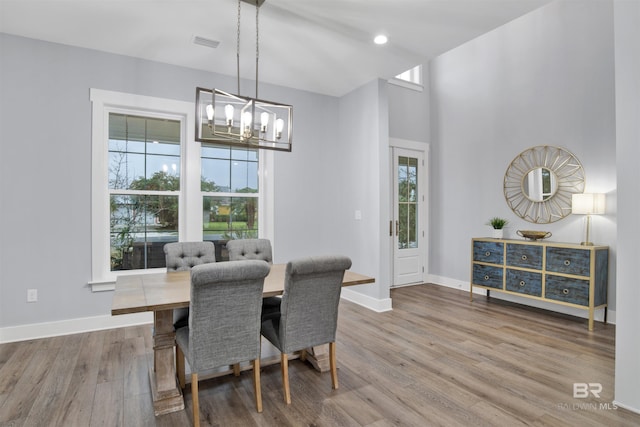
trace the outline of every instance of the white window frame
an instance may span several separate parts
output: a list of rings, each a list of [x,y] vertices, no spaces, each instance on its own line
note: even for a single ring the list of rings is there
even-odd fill
[[[424,88],[423,81],[423,66],[420,64],[390,79],[389,83],[399,86],[418,91],[422,92]]]
[[[165,271],[165,269],[155,269],[116,271],[110,271],[109,202],[110,193],[108,187],[109,158],[108,153],[108,126],[110,113],[120,113],[179,120],[181,124],[181,187],[179,193],[179,217],[178,232],[180,241],[202,241],[202,210],[203,194],[200,187],[201,165],[200,152],[201,144],[195,140],[195,103],[96,89],[92,88],[89,93],[92,106],[92,182],[91,186],[92,244],[92,275],[89,284],[93,291],[113,290],[116,278],[120,275],[141,274]],[[273,241],[274,218],[273,191],[273,175],[270,171],[270,167],[273,163],[273,153],[265,153],[266,150],[259,150],[259,209],[260,237],[267,238]]]

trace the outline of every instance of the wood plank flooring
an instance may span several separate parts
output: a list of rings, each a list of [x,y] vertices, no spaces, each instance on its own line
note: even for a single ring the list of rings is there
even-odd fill
[[[263,414],[255,411],[250,372],[200,382],[201,424],[207,426],[558,426],[639,426],[640,415],[613,406],[615,326],[597,322],[593,332],[588,332],[586,320],[478,296],[470,304],[467,293],[429,284],[392,290],[394,311],[379,314],[345,301],[341,302],[337,346],[340,389],[332,391],[329,372],[321,374],[299,359],[290,361],[291,406],[283,403],[279,364],[262,368]],[[191,393],[185,390],[185,411],[154,418],[147,369],[152,363],[151,326],[139,326],[0,345],[0,426],[191,426]],[[600,398],[573,399],[573,383],[602,383]]]

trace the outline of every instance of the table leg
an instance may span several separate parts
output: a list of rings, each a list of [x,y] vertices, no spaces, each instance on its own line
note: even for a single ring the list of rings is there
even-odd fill
[[[153,336],[154,360],[154,366],[150,370],[150,380],[154,407],[154,411],[156,416],[178,411],[184,409],[184,402],[182,393],[176,379],[174,350],[175,344],[175,332],[173,326],[173,310],[154,311],[154,332]]]
[[[327,343],[323,345],[315,346],[310,348],[306,350],[305,359],[311,363],[318,371],[322,372],[326,372],[330,370],[329,363],[329,347]]]

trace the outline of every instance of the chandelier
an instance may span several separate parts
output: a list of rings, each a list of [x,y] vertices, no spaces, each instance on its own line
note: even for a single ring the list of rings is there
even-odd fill
[[[238,0],[237,37],[237,94],[233,94],[217,89],[196,88],[196,140],[200,142],[218,144],[248,148],[258,148],[285,151],[291,151],[292,143],[292,106],[264,100],[258,99],[259,26],[259,9],[265,0]],[[256,55],[255,98],[240,95],[240,31],[241,1],[256,6]]]

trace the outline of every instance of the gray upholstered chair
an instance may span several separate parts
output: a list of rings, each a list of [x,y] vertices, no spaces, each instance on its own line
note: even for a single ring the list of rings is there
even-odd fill
[[[226,245],[228,252],[229,260],[232,261],[248,259],[256,259],[263,260],[271,264],[273,260],[271,243],[269,239],[237,239],[235,240],[229,240]],[[278,311],[280,306],[281,297],[271,296],[263,299],[263,313],[269,312],[274,313]]]
[[[257,260],[242,261],[197,265],[191,271],[190,308],[188,326],[176,330],[176,367],[180,386],[185,387],[185,371],[184,358],[188,361],[191,371],[191,385],[193,404],[193,421],[195,426],[199,426],[198,373],[222,366],[235,364],[244,361],[252,360],[255,398],[257,411],[262,413],[262,405],[260,381],[260,319],[264,278],[268,275],[270,268],[266,262]]]
[[[249,259],[254,259],[263,260],[271,264],[273,262],[272,251],[272,247],[270,241],[267,239],[239,239],[235,240],[229,240],[226,245],[230,261],[233,261]]]
[[[216,262],[215,255],[215,247],[213,242],[173,242],[164,245],[165,258],[167,271],[182,271],[189,270],[193,267],[205,263],[211,263]]]
[[[330,368],[333,388],[337,390],[338,386],[335,345],[339,300],[345,270],[351,268],[351,260],[344,256],[320,256],[293,260],[286,265],[284,291],[279,312],[263,312],[261,327],[261,334],[277,348],[281,351],[281,365],[285,403],[291,403],[288,376],[288,358],[287,354],[314,346],[329,343]]]
[[[215,253],[215,247],[213,242],[175,242],[165,244],[163,249],[165,254],[166,267],[168,272],[191,270],[191,268],[197,265],[216,262]],[[188,321],[189,311],[185,308],[175,309],[173,321],[176,329],[187,325]]]

